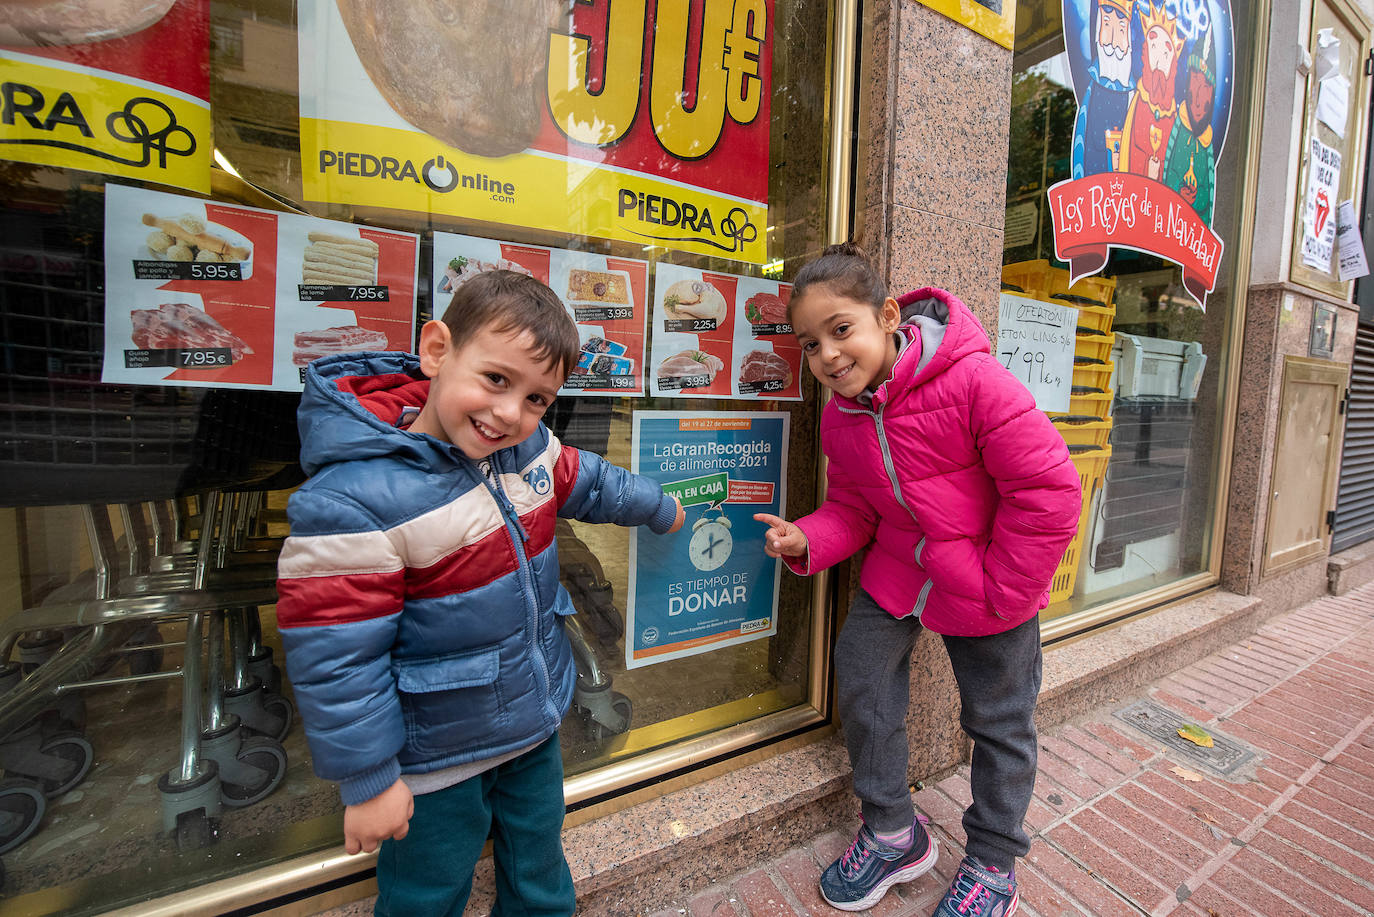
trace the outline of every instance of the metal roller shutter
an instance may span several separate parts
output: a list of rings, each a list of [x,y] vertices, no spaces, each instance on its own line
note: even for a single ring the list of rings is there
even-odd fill
[[[1358,327],[1347,408],[1344,447],[1331,550],[1334,553],[1374,538],[1374,325],[1362,324]]]

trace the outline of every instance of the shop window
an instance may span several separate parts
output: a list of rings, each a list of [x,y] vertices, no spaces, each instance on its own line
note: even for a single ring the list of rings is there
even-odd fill
[[[646,567],[646,543],[626,529],[562,521],[556,530],[562,582],[572,596],[579,689],[560,736],[572,803],[604,802],[626,787],[819,724],[825,709],[812,581],[782,574],[757,585],[764,612],[734,630],[700,611],[739,598],[738,581],[707,583],[729,549],[743,554],[757,538],[730,519],[759,494],[786,494],[779,512],[794,518],[816,505],[818,392],[809,375],[774,372],[790,335],[749,335],[778,321],[777,300],[796,268],[820,249],[826,229],[828,5],[811,0],[768,0],[752,6],[768,25],[766,121],[755,123],[752,183],[766,220],[733,219],[732,238],[749,252],[682,242],[702,227],[633,238],[602,231],[619,209],[642,208],[667,225],[662,199],[587,192],[596,162],[549,198],[572,203],[561,228],[447,207],[374,197],[361,204],[318,189],[320,156],[340,156],[337,174],[383,168],[342,145],[316,149],[320,93],[303,99],[301,82],[339,77],[301,60],[308,35],[337,5],[276,0],[178,0],[187,23],[158,49],[178,58],[184,41],[203,41],[209,63],[205,125],[182,122],[216,163],[203,187],[35,159],[0,159],[0,544],[0,769],[0,895],[27,913],[94,913],[262,870],[341,844],[341,806],[334,786],[315,777],[282,663],[272,592],[288,497],[300,481],[294,393],[242,381],[224,386],[184,383],[188,369],[149,385],[124,377],[153,351],[172,351],[211,370],[263,345],[231,334],[191,347],[145,343],[188,318],[173,294],[152,296],[107,271],[106,253],[127,251],[175,284],[206,278],[245,285],[272,268],[290,293],[316,285],[378,299],[390,239],[417,265],[404,312],[367,312],[406,331],[367,328],[361,310],[339,315],[334,337],[295,336],[296,349],[364,341],[409,349],[418,324],[444,311],[451,291],[446,266],[459,273],[502,244],[572,268],[549,279],[565,295],[577,264],[599,264],[586,298],[605,307],[597,321],[579,315],[585,343],[617,336],[588,330],[624,320],[612,295],[619,277],[636,289],[641,350],[589,352],[589,369],[635,365],[639,396],[565,391],[545,420],[564,442],[643,469],[651,436],[691,443],[692,435],[654,432],[665,416],[710,415],[700,429],[764,415],[773,452],[787,457],[769,482],[731,472],[717,499],[691,499],[681,558]],[[699,280],[706,272],[740,292],[730,311],[756,308],[736,333],[722,330],[721,385],[699,393],[656,384],[651,371],[689,347],[656,346],[681,330],[650,320],[661,280]],[[310,274],[304,249],[289,268],[248,245],[252,220],[287,227],[292,219],[332,219],[347,232],[337,277]],[[702,616],[702,640],[676,635],[675,651],[656,656],[645,635],[652,614]],[[73,126],[77,110],[36,91],[19,99],[38,123]],[[452,177],[482,185],[490,205],[515,196],[499,164]],[[680,173],[658,176],[687,188],[694,159],[707,157],[673,121]],[[680,609],[658,609],[644,583],[690,583]],[[743,122],[760,99],[734,70],[730,114]],[[165,123],[146,151],[175,158],[176,127]],[[11,49],[0,26],[0,51],[40,69],[47,49]],[[154,323],[134,345],[110,343],[132,322]],[[612,68],[602,47],[589,63],[592,87]],[[221,783],[217,794],[196,781],[213,758]],[[114,219],[111,202],[127,201],[130,220]],[[601,130],[611,115],[567,129]],[[244,223],[217,224],[213,205]],[[711,477],[702,463],[676,477]],[[704,28],[693,15],[681,28],[694,35]],[[120,372],[111,372],[111,346],[121,354]],[[610,4],[582,4],[603,17]]]
[[[1038,399],[1068,443],[1082,480],[1084,509],[1077,538],[1061,563],[1043,619],[1051,636],[1099,621],[1092,609],[1210,572],[1219,498],[1216,470],[1223,427],[1230,329],[1236,307],[1237,250],[1246,218],[1242,206],[1251,65],[1250,10],[1247,3],[1153,4],[1146,0],[1087,0],[1065,3],[1022,2],[1019,7],[1012,90],[1003,281],[1004,309],[1027,301],[1074,311],[1062,320],[1065,331],[1038,359],[1060,358],[1064,372],[1036,375]],[[1003,360],[1025,358],[1003,328]]]

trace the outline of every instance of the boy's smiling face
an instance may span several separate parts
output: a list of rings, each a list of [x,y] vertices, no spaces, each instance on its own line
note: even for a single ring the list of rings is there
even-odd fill
[[[409,429],[457,446],[469,459],[481,459],[498,450],[518,443],[533,433],[567,375],[536,353],[533,335],[527,330],[498,329],[494,324],[481,328],[460,348],[453,349],[448,327],[441,321],[430,321],[422,329],[419,353],[421,369],[431,380],[428,400]]]

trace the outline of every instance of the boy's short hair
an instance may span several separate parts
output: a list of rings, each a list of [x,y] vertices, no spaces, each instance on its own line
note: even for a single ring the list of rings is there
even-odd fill
[[[508,270],[494,270],[479,273],[458,286],[442,318],[451,335],[451,347],[460,348],[480,330],[490,326],[499,331],[528,331],[534,339],[535,356],[558,368],[566,375],[575,365],[581,345],[576,326],[562,302],[550,287],[531,276]]]

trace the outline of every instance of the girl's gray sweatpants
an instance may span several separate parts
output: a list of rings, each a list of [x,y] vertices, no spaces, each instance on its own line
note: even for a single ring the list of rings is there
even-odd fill
[[[1023,826],[1036,778],[1037,740],[1033,717],[1043,672],[1038,616],[1028,621],[1004,633],[980,637],[943,637],[961,698],[960,725],[973,741],[970,780],[973,801],[963,814],[967,853],[1005,871],[1029,851],[1029,839]],[[908,781],[908,744],[906,721],[909,706],[910,656],[922,626],[915,616],[899,619],[880,608],[866,591],[859,590],[836,642],[837,704],[864,819],[875,832],[903,831],[915,819]]]

